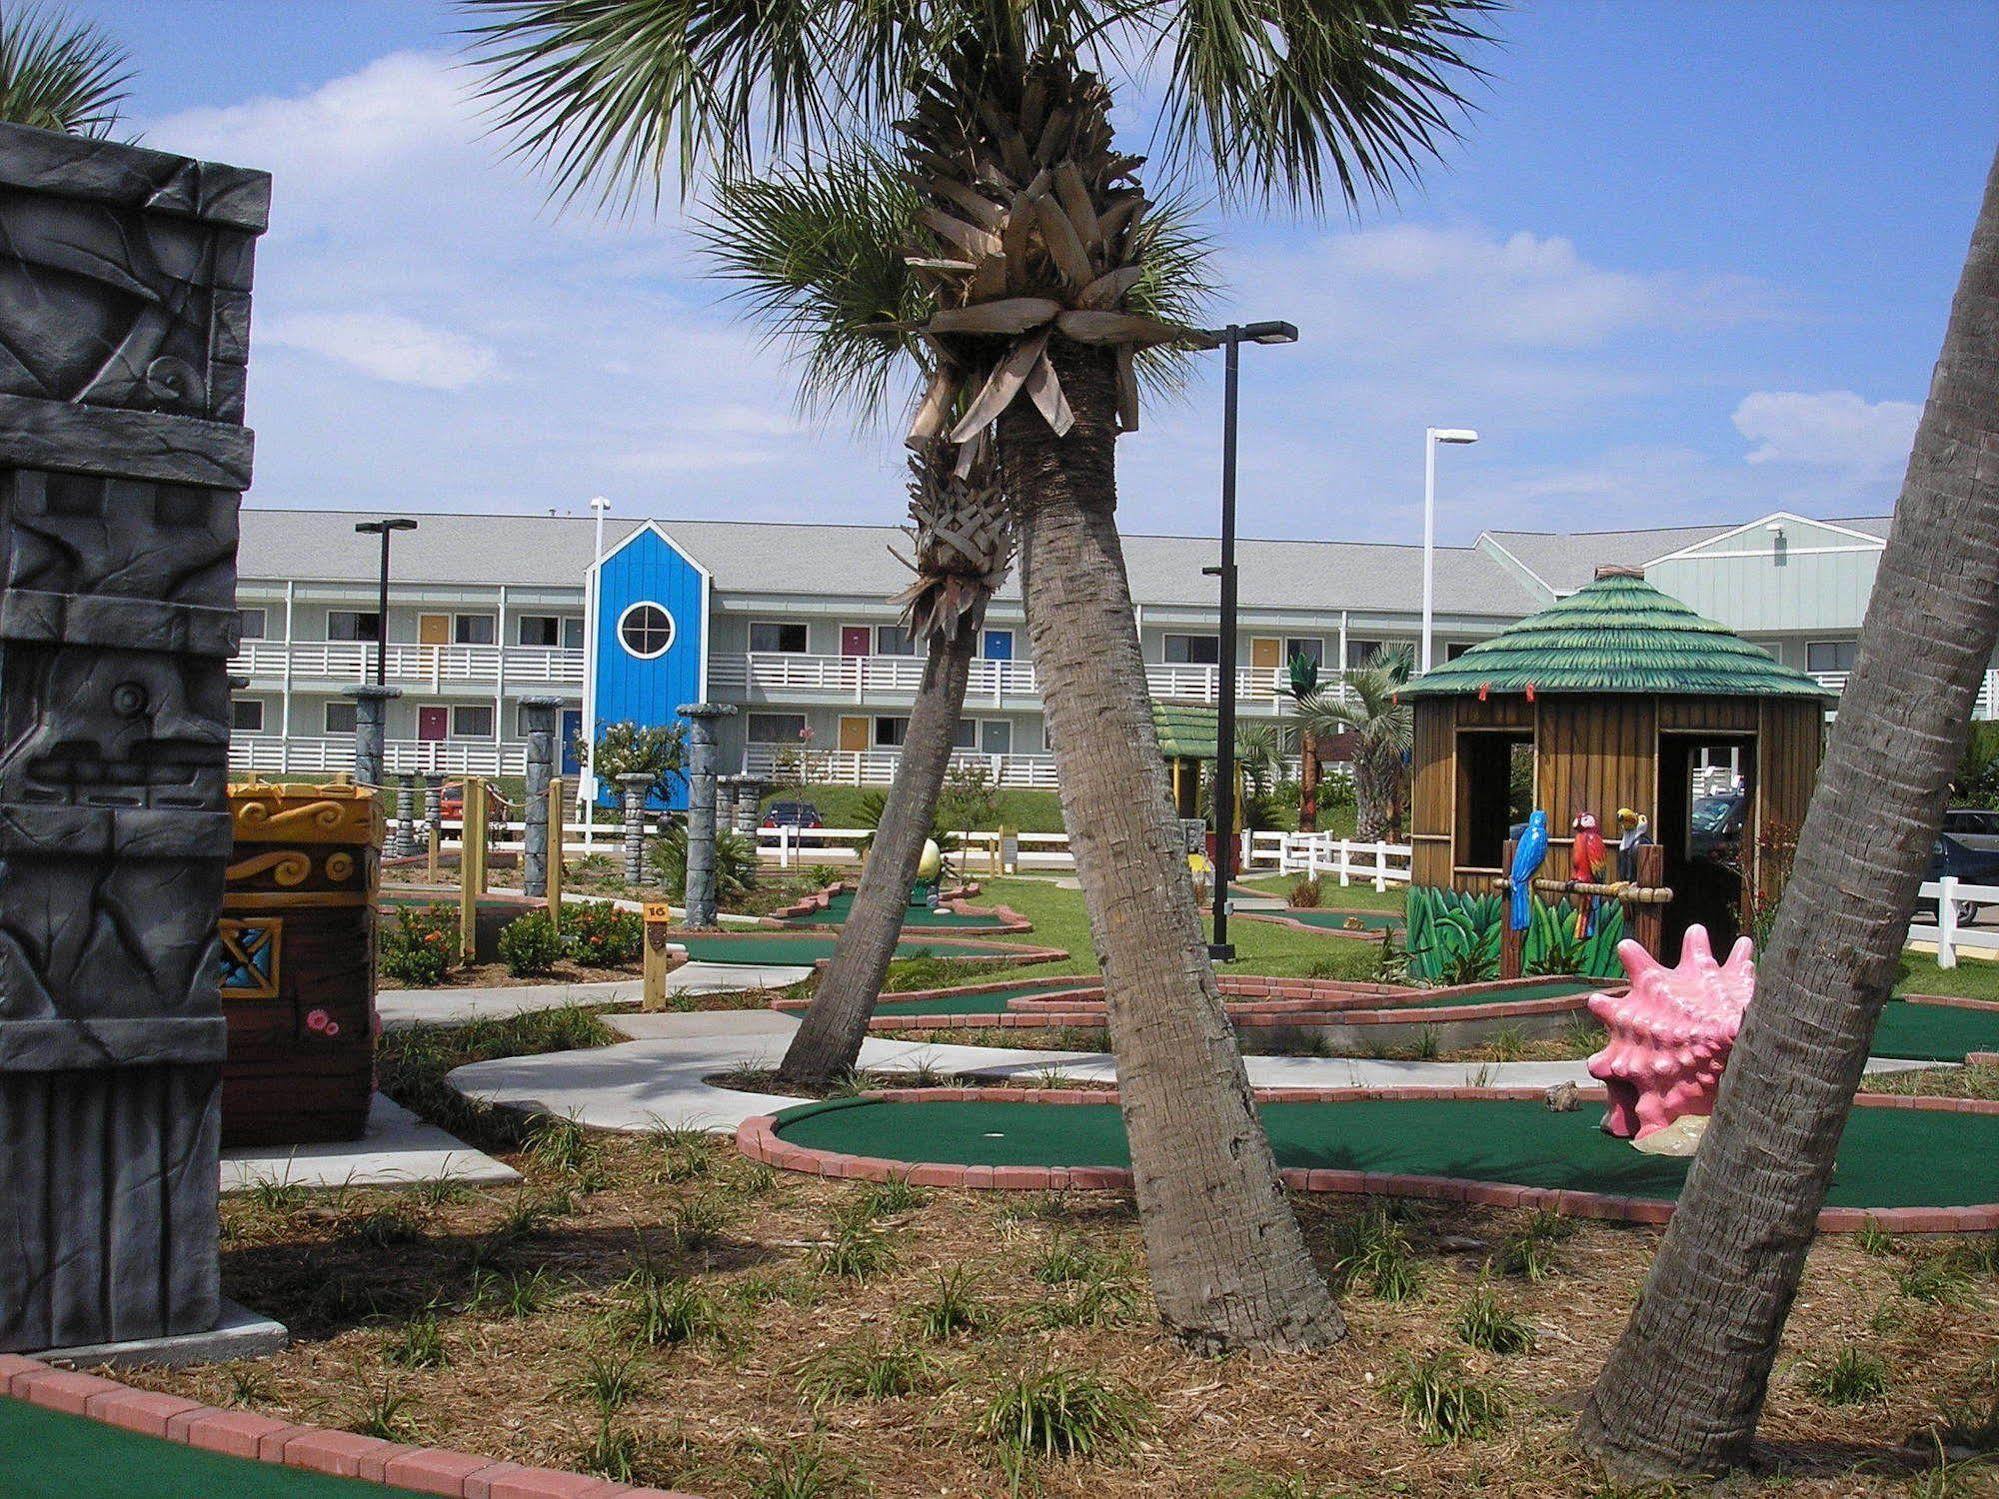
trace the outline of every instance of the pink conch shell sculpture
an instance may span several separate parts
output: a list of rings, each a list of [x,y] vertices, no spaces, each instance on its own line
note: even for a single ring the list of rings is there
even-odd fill
[[[1694,924],[1685,932],[1679,966],[1667,968],[1633,940],[1621,942],[1617,952],[1630,980],[1629,989],[1592,994],[1587,1005],[1608,1030],[1609,1044],[1588,1059],[1588,1071],[1608,1088],[1608,1106],[1601,1127],[1612,1136],[1640,1141],[1682,1117],[1710,1115],[1718,1085],[1754,987],[1753,943],[1746,937],[1738,939],[1724,964],[1716,964],[1706,929]]]

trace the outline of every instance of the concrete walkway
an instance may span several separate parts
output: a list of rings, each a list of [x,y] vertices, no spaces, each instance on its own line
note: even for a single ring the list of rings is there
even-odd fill
[[[635,1132],[664,1127],[731,1132],[745,1119],[806,1100],[715,1087],[704,1079],[735,1069],[774,1069],[796,1027],[793,1019],[765,1010],[610,1016],[611,1027],[636,1039],[611,1047],[474,1063],[454,1070],[447,1080],[461,1092],[494,1105],[569,1117],[594,1128]],[[1544,1088],[1563,1081],[1590,1082],[1583,1062],[1462,1063],[1252,1055],[1244,1060],[1254,1087],[1477,1086]],[[880,1073],[931,1071],[994,1080],[1055,1075],[1080,1081],[1115,1082],[1115,1065],[1109,1054],[931,1044],[870,1039],[862,1045],[860,1068]],[[1933,1064],[1876,1059],[1869,1072],[1901,1071]]]
[[[469,1184],[501,1184],[520,1180],[513,1168],[465,1144],[377,1092],[372,1099],[365,1133],[361,1140],[285,1147],[237,1147],[222,1152],[221,1189],[224,1194],[248,1191],[265,1184],[320,1188],[350,1186],[406,1185],[431,1180],[451,1180]]]
[[[641,982],[635,979],[593,983],[525,985],[477,989],[383,990],[377,996],[378,1011],[385,1029],[420,1024],[456,1024],[578,1005],[634,1002],[640,998]],[[667,976],[669,993],[703,994],[733,992],[746,988],[784,988],[811,975],[810,967],[746,965],[690,962]]]

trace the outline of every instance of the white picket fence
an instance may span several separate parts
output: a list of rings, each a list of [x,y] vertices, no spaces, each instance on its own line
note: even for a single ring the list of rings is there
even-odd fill
[[[758,828],[756,836],[760,856],[774,861],[781,870],[819,863],[850,863],[860,859],[860,845],[874,830],[863,828],[804,828],[782,825]],[[1066,833],[1008,833],[1003,836],[1015,844],[1018,852],[1012,866],[1017,869],[1067,870],[1074,867]],[[962,873],[975,875],[999,870],[1003,835],[997,830],[974,830],[954,834],[960,848],[953,856]]]
[[[1968,884],[1947,876],[1920,886],[1919,895],[1922,900],[1936,900],[1939,908],[1935,926],[1925,923],[1911,924],[1908,942],[1934,944],[1938,966],[1948,970],[1956,967],[1960,950],[1968,949],[1999,956],[1999,930],[1961,926],[1958,917],[1958,905],[1999,906],[1999,887]]]
[[[1272,831],[1250,835],[1245,865],[1246,869],[1274,862],[1278,873],[1315,879],[1333,875],[1344,888],[1358,878],[1371,883],[1376,891],[1385,891],[1390,883],[1407,884],[1411,877],[1412,846],[1334,838],[1330,833],[1299,833]]]

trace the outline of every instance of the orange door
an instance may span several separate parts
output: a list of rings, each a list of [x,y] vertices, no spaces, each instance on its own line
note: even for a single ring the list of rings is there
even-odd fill
[[[1251,641],[1251,667],[1258,670],[1275,670],[1282,664],[1282,642],[1276,637],[1254,637]]]
[[[418,623],[418,634],[419,644],[440,646],[449,644],[451,640],[451,616],[443,614],[421,614]]]
[[[839,721],[838,732],[838,748],[844,752],[858,752],[870,749],[871,721],[865,716],[842,716]]]

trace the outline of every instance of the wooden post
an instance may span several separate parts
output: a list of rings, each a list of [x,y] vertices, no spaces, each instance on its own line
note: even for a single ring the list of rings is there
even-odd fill
[[[1505,890],[1501,892],[1502,902],[1500,917],[1501,940],[1500,957],[1500,979],[1517,979],[1523,976],[1524,932],[1514,931],[1511,918],[1511,890]],[[1501,868],[1510,872],[1513,866],[1516,843],[1508,839],[1503,848]]]
[[[559,775],[550,779],[547,791],[549,841],[547,858],[546,889],[547,908],[552,924],[560,931],[566,827],[563,811],[564,801],[564,779]]]
[[[463,779],[460,852],[460,909],[462,958],[467,965],[477,962],[476,945],[478,897],[486,891],[487,829],[487,787],[483,778],[468,775]]]
[[[647,902],[643,909],[642,1009],[651,1013],[666,1009],[668,996],[666,984],[667,976],[674,965],[669,962],[668,935],[673,923],[672,907],[664,902]]]
[[[1666,905],[1658,902],[1638,902],[1626,908],[1634,913],[1632,924],[1635,938],[1652,957],[1665,961],[1660,949],[1663,943],[1663,919]],[[1637,882],[1641,887],[1656,887],[1664,884],[1664,846],[1656,844],[1642,845],[1636,850],[1636,866]]]

